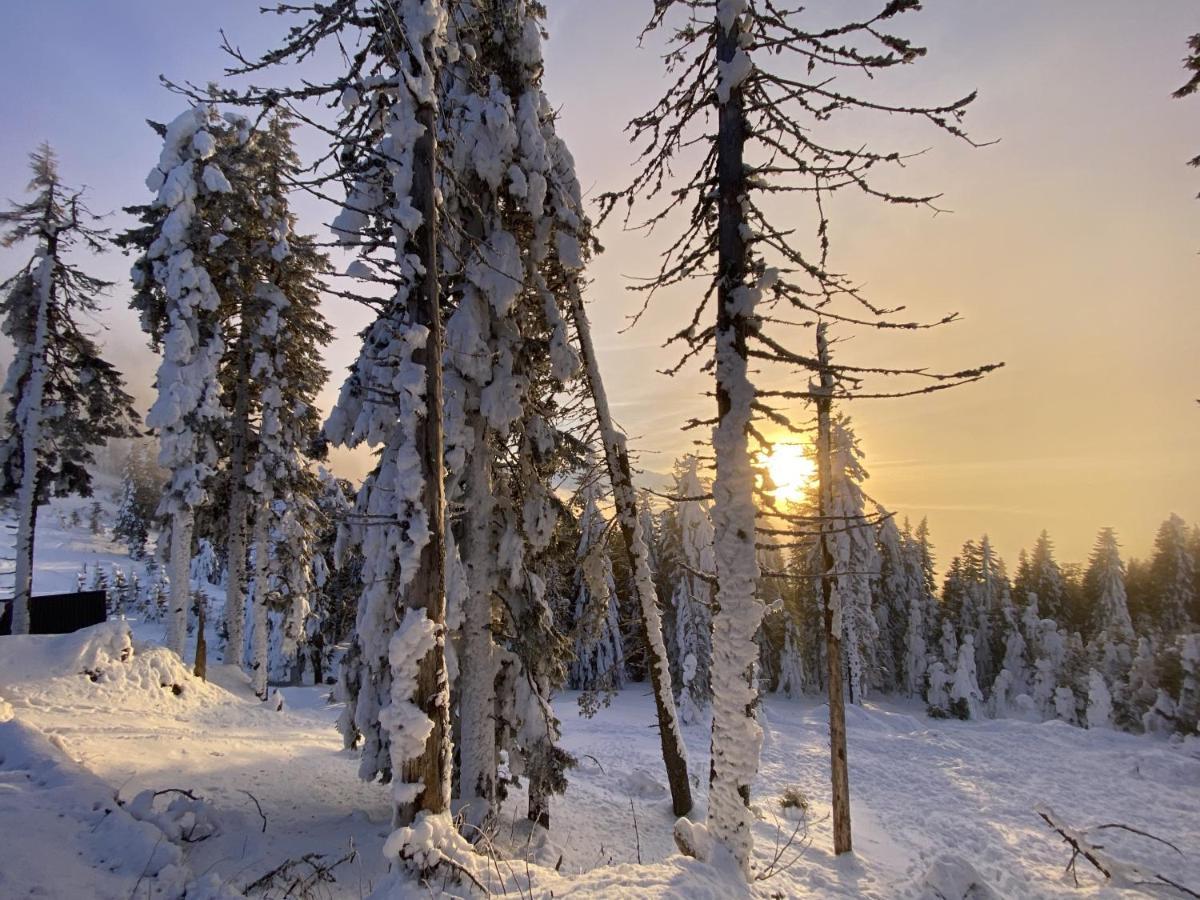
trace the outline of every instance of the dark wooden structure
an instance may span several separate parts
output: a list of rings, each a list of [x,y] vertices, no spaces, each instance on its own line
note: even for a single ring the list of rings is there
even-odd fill
[[[36,596],[31,599],[30,620],[32,634],[64,634],[107,621],[106,591],[95,590],[61,594]],[[11,634],[12,601],[3,601],[3,611],[0,615],[0,635]]]

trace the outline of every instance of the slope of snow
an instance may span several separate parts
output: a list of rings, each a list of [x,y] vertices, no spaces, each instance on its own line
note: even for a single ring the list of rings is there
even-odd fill
[[[139,896],[210,898],[235,896],[281,864],[311,854],[328,865],[356,851],[320,889],[331,898],[428,897],[444,885],[388,879],[381,848],[391,829],[389,788],[358,781],[356,755],[343,749],[333,723],[338,713],[321,688],[284,688],[282,711],[256,700],[242,672],[212,663],[207,684],[160,646],[162,626],[112,622],[69,636],[0,637],[0,896],[124,897]],[[918,706],[885,702],[847,710],[855,854],[838,859],[831,854],[826,708],[815,701],[769,698],[762,707],[763,758],[753,792],[756,870],[775,874],[751,887],[755,897],[969,898],[1132,897],[1136,894],[1105,884],[1083,864],[1078,888],[1064,870],[1070,851],[1038,818],[1035,807],[1048,805],[1073,829],[1118,821],[1172,840],[1184,854],[1127,833],[1100,832],[1109,852],[1194,887],[1200,884],[1200,760],[1176,743],[1115,732],[1009,720],[931,721]],[[648,687],[634,684],[592,719],[579,717],[575,694],[558,697],[565,747],[578,758],[566,796],[552,800],[550,833],[530,834],[522,788],[511,789],[490,842],[509,862],[480,857],[477,875],[492,893],[545,897],[685,897],[691,900],[748,895],[739,872],[714,869],[675,853],[671,810]],[[84,559],[118,558],[103,540],[59,531],[53,516],[42,516],[51,535],[46,564],[72,576]],[[708,760],[709,726],[705,721],[683,729],[702,820]],[[806,817],[779,806],[789,789],[808,798]],[[277,882],[248,896],[283,896],[287,886]],[[312,865],[299,862],[292,874],[312,873]]]

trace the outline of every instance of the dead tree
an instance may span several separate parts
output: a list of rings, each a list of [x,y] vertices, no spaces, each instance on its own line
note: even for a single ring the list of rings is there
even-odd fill
[[[793,420],[793,409],[813,400],[922,393],[976,380],[992,366],[942,373],[871,366],[822,365],[812,352],[799,349],[792,336],[821,322],[844,327],[915,329],[928,326],[896,317],[899,310],[874,305],[849,278],[830,267],[829,195],[847,188],[888,203],[933,207],[935,194],[903,194],[875,182],[878,170],[901,166],[902,152],[832,135],[826,123],[844,113],[916,118],[955,138],[969,140],[959,124],[974,94],[941,106],[908,106],[874,100],[857,88],[841,90],[833,78],[868,78],[920,58],[926,51],[887,29],[892,19],[919,8],[918,0],[890,0],[869,18],[827,24],[814,22],[811,11],[783,7],[774,0],[657,0],[644,36],[667,32],[666,66],[672,81],[659,102],[630,124],[631,139],[645,150],[630,186],[602,197],[602,221],[620,205],[632,210],[639,200],[656,204],[650,215],[634,224],[650,233],[677,212],[686,215],[682,233],[671,236],[657,273],[637,288],[649,301],[661,290],[699,279],[701,300],[668,343],[682,349],[671,374],[696,361],[715,376],[716,417],[689,422],[689,427],[712,427],[716,464],[713,494],[718,589],[713,668],[715,703],[708,828],[732,853],[748,876],[752,875],[749,800],[760,737],[753,710],[758,690],[749,678],[763,606],[755,595],[755,534],[771,504],[756,494],[753,456],[771,445],[770,432],[807,433],[812,424]],[[789,221],[779,220],[779,200],[803,200],[817,227],[810,241]],[[832,375],[832,385],[807,391],[763,384],[772,372],[815,376]],[[876,390],[863,384],[871,376],[905,376],[926,381],[914,389]],[[778,511],[771,513],[775,533],[820,523]],[[689,847],[706,844],[685,834]],[[690,165],[680,177],[681,156]]]

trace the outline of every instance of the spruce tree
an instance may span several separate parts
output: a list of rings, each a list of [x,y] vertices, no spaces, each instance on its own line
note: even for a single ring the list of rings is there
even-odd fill
[[[568,681],[570,688],[591,694],[616,692],[625,684],[625,657],[618,614],[617,589],[605,539],[608,525],[597,507],[594,489],[585,490],[582,500],[583,507],[579,520],[580,539],[576,555],[575,603],[574,614],[575,650]],[[585,702],[585,709],[594,711],[596,700]]]
[[[64,186],[58,175],[56,158],[47,144],[30,156],[33,176],[26,189],[34,197],[0,212],[0,245],[10,247],[30,241],[35,245],[33,256],[18,272],[0,284],[0,310],[4,334],[13,342],[14,354],[2,389],[8,403],[0,455],[0,496],[16,498],[17,523],[12,634],[29,632],[37,510],[52,497],[73,494],[91,496],[94,448],[113,438],[133,437],[137,418],[119,372],[100,355],[100,348],[83,321],[100,311],[100,299],[111,285],[86,273],[67,258],[73,250],[101,251],[107,234],[97,228],[80,192]]]
[[[1154,554],[1150,563],[1149,575],[1150,607],[1148,611],[1150,625],[1169,640],[1196,627],[1191,615],[1196,602],[1196,562],[1191,552],[1189,534],[1184,520],[1173,513],[1160,527],[1155,538]]]
[[[679,534],[679,563],[674,574],[675,586],[670,597],[675,619],[675,639],[680,669],[679,710],[681,720],[684,724],[699,722],[711,700],[711,641],[712,593],[710,581],[714,568],[713,531],[707,508],[701,498],[705,493],[698,476],[698,459],[694,456],[687,456],[676,479],[675,521]],[[793,684],[793,690],[799,690],[799,684]]]
[[[190,600],[188,569],[192,554],[196,510],[207,500],[209,484],[218,464],[217,440],[225,419],[218,373],[224,347],[219,286],[237,262],[221,252],[227,224],[225,210],[233,190],[221,167],[237,143],[226,139],[226,124],[212,104],[200,103],[186,110],[167,126],[153,126],[164,142],[159,161],[145,183],[157,195],[151,205],[131,210],[141,214],[142,226],[122,236],[123,244],[141,251],[132,273],[136,293],[132,301],[153,347],[163,353],[156,379],[157,398],[145,421],[159,433],[159,462],[170,477],[158,507],[159,516],[169,520],[171,597],[166,640],[168,648],[182,655]]]

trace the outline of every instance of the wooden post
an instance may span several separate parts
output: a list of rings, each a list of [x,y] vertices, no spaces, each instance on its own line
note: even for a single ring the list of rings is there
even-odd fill
[[[818,515],[821,525],[822,591],[826,644],[834,842],[835,855],[850,852],[852,848],[842,662],[840,616],[835,619],[832,602],[835,563],[829,540],[830,522],[826,520],[832,501],[832,439],[831,412],[834,377],[829,365],[826,325],[822,323],[817,327],[817,341],[820,387],[817,400],[818,418]]]

